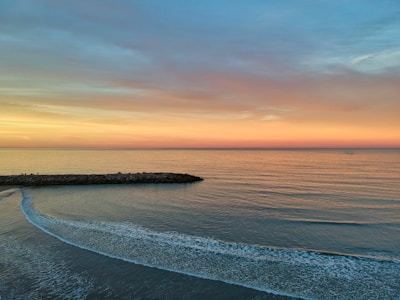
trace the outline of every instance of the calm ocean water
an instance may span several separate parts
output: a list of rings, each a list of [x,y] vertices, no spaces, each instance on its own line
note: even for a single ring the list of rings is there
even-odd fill
[[[400,150],[115,150],[34,150],[2,149],[0,153],[0,175],[28,173],[50,174],[138,172],[181,172],[205,177],[203,182],[180,185],[123,185],[28,187],[0,192],[0,299],[286,299],[400,299]]]

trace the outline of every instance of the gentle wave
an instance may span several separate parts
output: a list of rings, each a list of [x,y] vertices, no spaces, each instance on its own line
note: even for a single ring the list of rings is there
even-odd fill
[[[43,299],[42,289],[50,296],[45,299],[61,299],[60,292],[62,290],[62,299],[86,299],[95,289],[95,282],[82,273],[78,274],[71,271],[68,265],[61,261],[46,248],[46,245],[34,246],[8,236],[3,236],[0,236],[0,250],[2,262],[6,262],[7,266],[1,270],[0,278],[6,279],[6,282],[12,282],[13,286],[10,291],[0,285],[0,291],[3,287],[4,297],[0,296],[0,300],[5,299]]]
[[[33,225],[67,243],[105,255],[135,263],[204,278],[221,281],[272,293],[309,299],[398,299],[400,284],[398,277],[400,273],[400,261],[340,255],[332,253],[323,253],[301,250],[270,248],[259,246],[224,242],[216,239],[187,235],[174,232],[158,232],[130,223],[63,220],[44,215],[34,208],[32,197],[23,189],[22,210],[26,217]]]
[[[398,226],[398,223],[382,222],[367,222],[345,221],[328,220],[298,219],[287,219],[286,221],[300,224],[313,225],[325,225],[346,226],[383,226],[381,225],[390,226]]]

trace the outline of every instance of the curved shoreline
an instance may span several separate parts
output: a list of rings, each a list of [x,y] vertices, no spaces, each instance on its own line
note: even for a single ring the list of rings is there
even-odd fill
[[[147,183],[191,183],[204,180],[203,178],[187,174],[173,173],[127,173],[105,174],[73,174],[51,175],[28,174],[16,175],[10,175],[0,176],[0,186],[35,186],[58,185],[79,185],[102,184],[124,184]]]

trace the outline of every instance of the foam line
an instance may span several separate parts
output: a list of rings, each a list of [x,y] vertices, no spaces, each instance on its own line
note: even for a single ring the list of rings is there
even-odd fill
[[[91,221],[79,221],[59,219],[44,215],[35,209],[32,197],[23,189],[22,211],[32,224],[51,235],[67,243],[104,255],[143,265],[203,278],[221,281],[275,294],[312,299],[397,299],[400,289],[400,283],[397,278],[400,273],[400,260],[385,260],[291,249],[282,249],[226,242],[210,238],[182,234],[175,232],[159,232],[130,223]]]

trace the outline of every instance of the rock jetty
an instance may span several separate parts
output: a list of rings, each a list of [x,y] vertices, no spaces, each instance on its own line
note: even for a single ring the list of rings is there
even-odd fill
[[[122,184],[145,183],[190,183],[203,180],[203,178],[187,174],[171,173],[119,173],[115,174],[76,174],[54,175],[25,174],[15,175],[0,176],[0,185],[33,186],[64,185],[78,185],[101,184]]]

